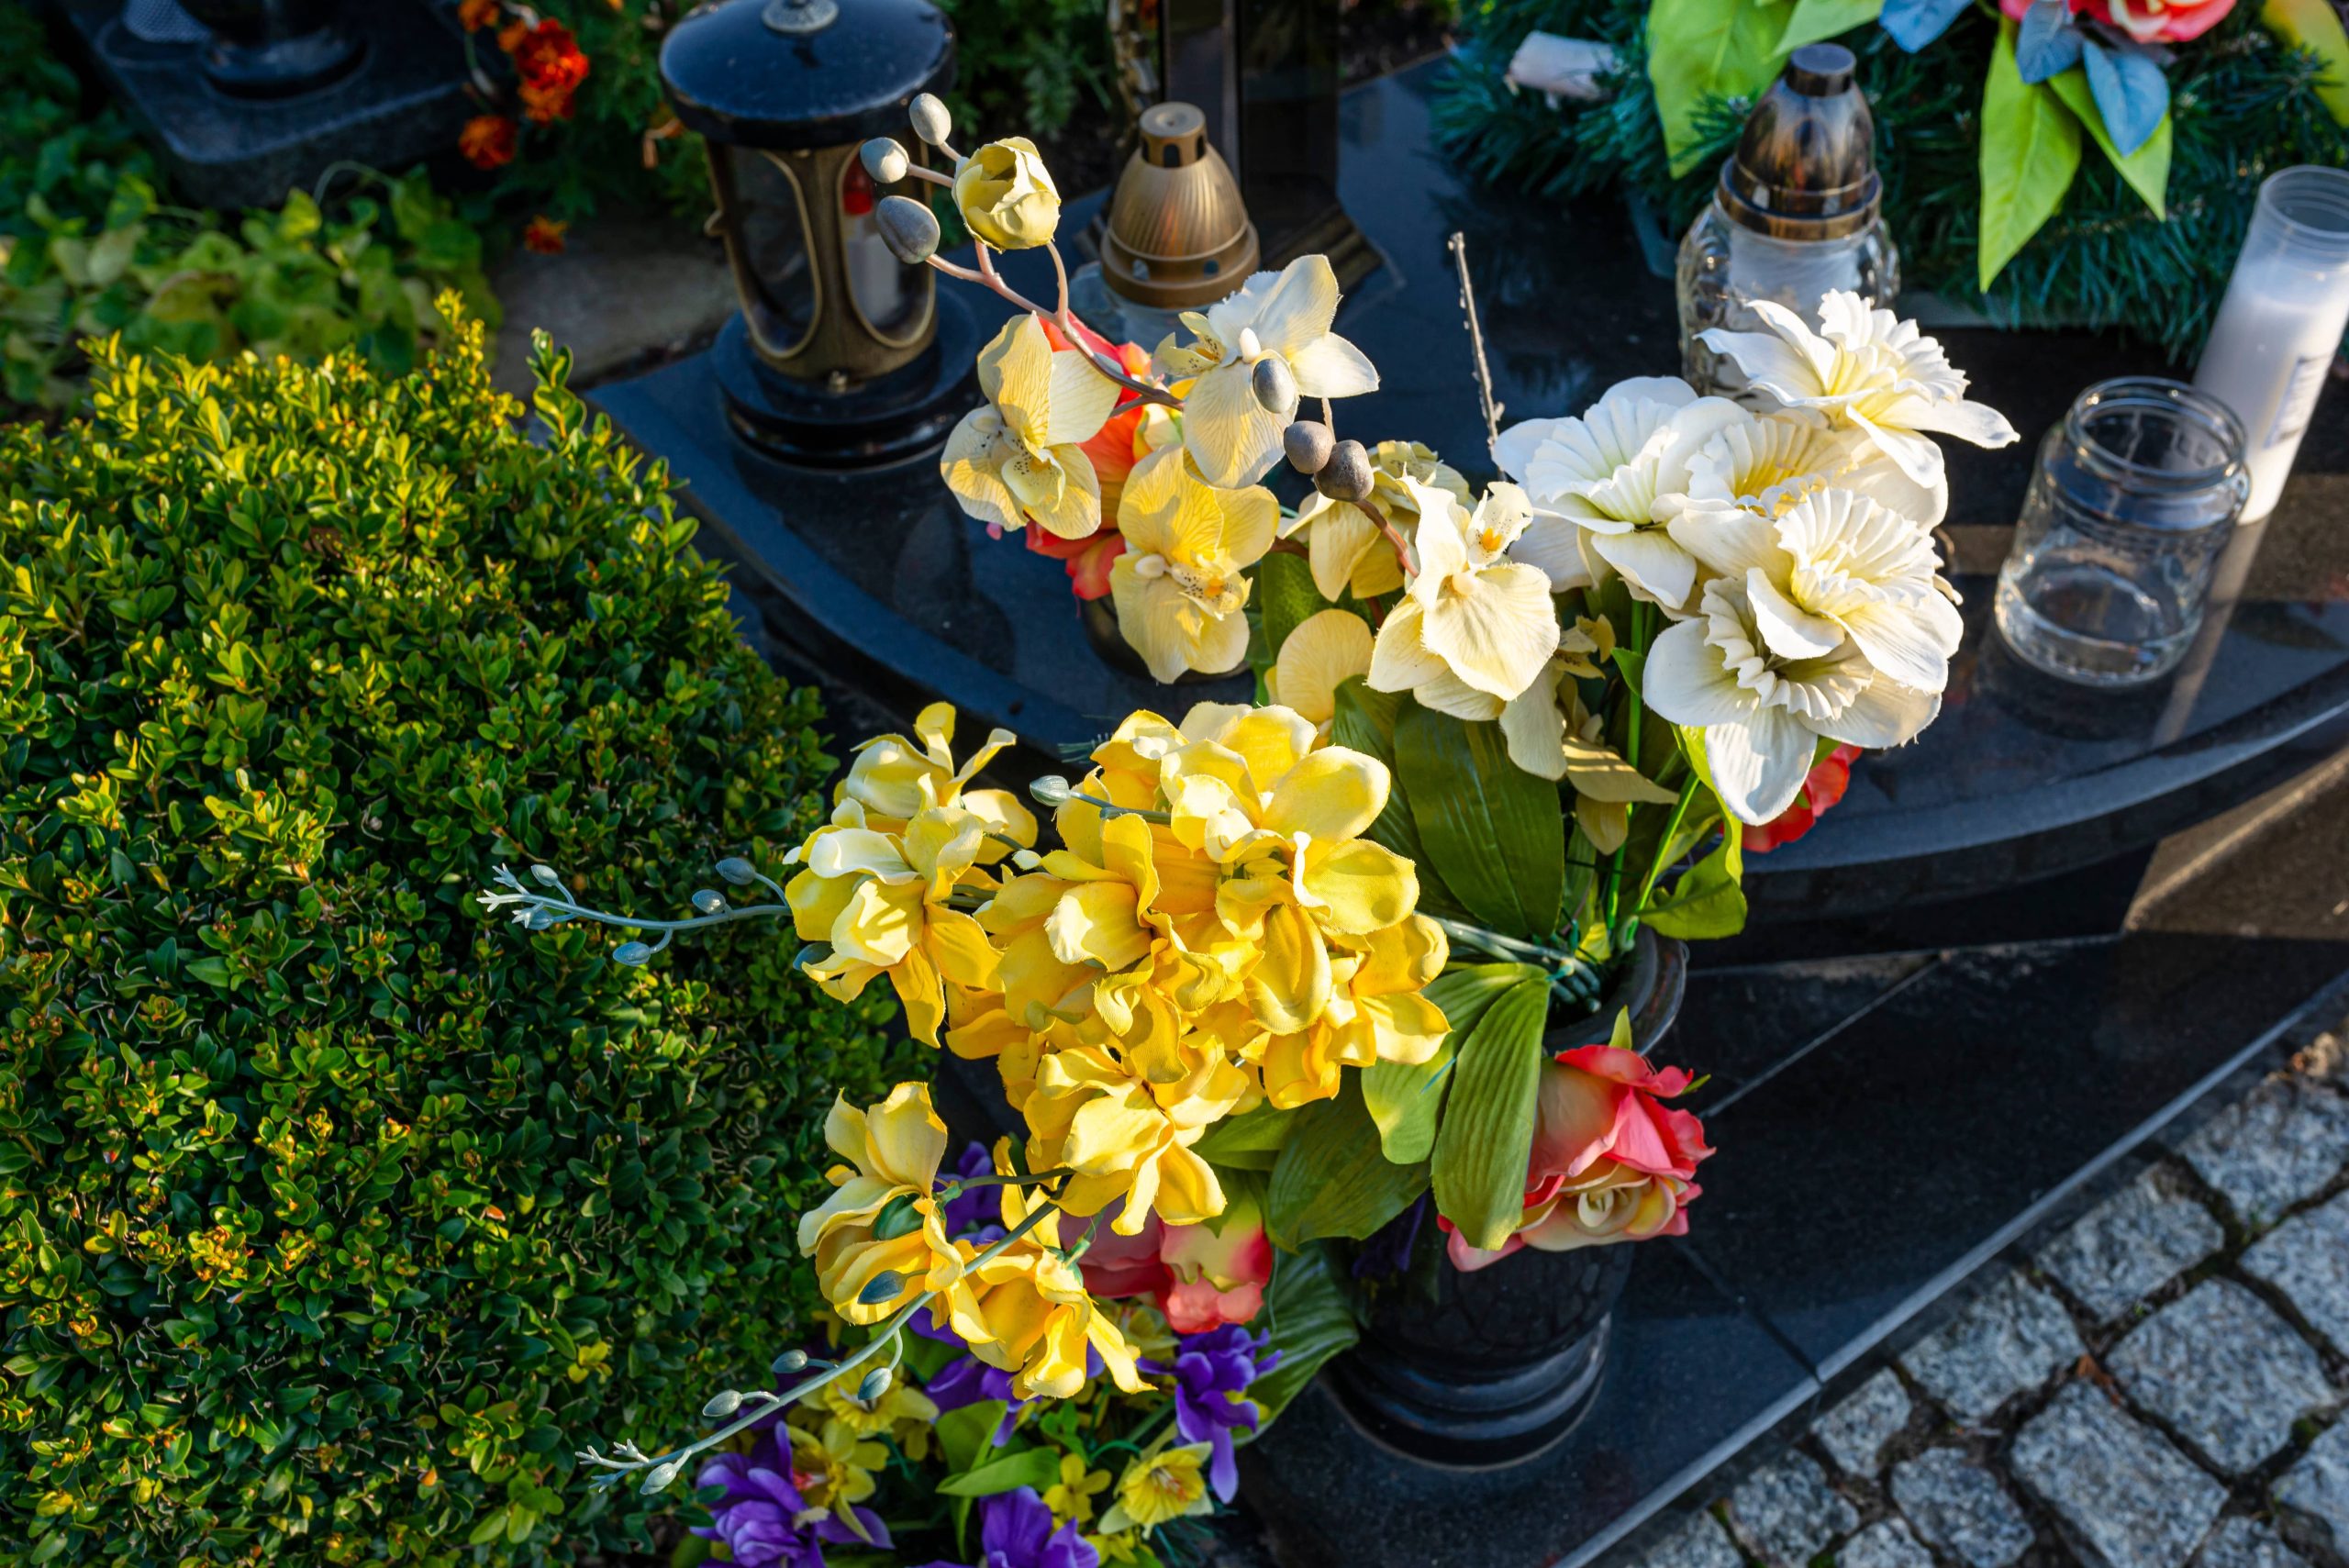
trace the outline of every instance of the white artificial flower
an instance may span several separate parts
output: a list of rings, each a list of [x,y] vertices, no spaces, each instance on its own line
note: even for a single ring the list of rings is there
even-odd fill
[[[1599,570],[1620,572],[1636,593],[1675,614],[1688,613],[1698,573],[1694,559],[1671,538],[1667,526],[1675,509],[1664,501],[1688,489],[1691,460],[1706,440],[1727,426],[1753,423],[1754,416],[1725,398],[1700,398],[1686,382],[1672,377],[1642,377],[1620,382],[1578,417],[1525,421],[1499,434],[1493,453],[1500,469],[1522,484],[1537,513],[1513,553],[1517,559],[1540,567],[1560,589],[1590,585]]]
[[[2018,440],[2015,428],[1996,409],[1965,399],[1967,378],[1950,364],[1938,340],[1921,333],[1916,323],[1870,306],[1855,293],[1831,290],[1820,300],[1821,331],[1814,332],[1798,314],[1770,301],[1754,301],[1752,307],[1770,330],[1744,333],[1712,328],[1700,335],[1707,347],[1734,361],[1749,380],[1749,389],[1787,407],[1816,409],[1840,427],[1865,430],[1914,483],[1931,487],[1939,484],[1943,462],[1938,447],[1921,432],[1941,432],[1990,449]]]
[[[1495,483],[1472,514],[1449,492],[1406,478],[1419,506],[1414,567],[1403,599],[1386,615],[1375,639],[1367,683],[1375,691],[1410,691],[1422,705],[1467,719],[1494,719],[1506,702],[1531,686],[1560,641],[1550,580],[1536,567],[1507,557],[1533,514],[1523,491],[1514,484]]]
[[[1778,409],[1749,421],[1728,423],[1700,443],[1688,461],[1686,493],[1660,498],[1660,506],[1675,513],[1702,509],[1739,508],[1774,517],[1805,496],[1831,485],[1865,494],[1929,528],[1942,522],[1948,503],[1945,482],[1924,486],[1910,479],[1863,429],[1839,428],[1815,409]]]
[[[1256,396],[1253,380],[1256,363],[1271,357],[1286,361],[1300,398],[1337,398],[1375,392],[1380,383],[1375,367],[1353,343],[1330,331],[1341,295],[1334,272],[1325,255],[1315,254],[1297,258],[1278,273],[1252,274],[1238,292],[1199,312],[1184,312],[1180,317],[1196,340],[1177,348],[1170,336],[1154,356],[1172,379],[1194,382],[1184,400],[1184,439],[1200,473],[1209,484],[1225,489],[1250,484],[1263,477],[1282,456],[1282,434],[1292,415],[1265,408]]]
[[[1938,574],[1941,560],[1928,529],[1857,492],[1831,487],[1805,496],[1774,519],[1747,512],[1692,512],[1675,521],[1675,535],[1711,573],[1742,584],[1768,653],[1785,660],[1806,660],[1841,654],[1851,644],[1874,670],[1907,686],[1933,694],[1943,690],[1964,629],[1952,590]]]
[[[1820,738],[1871,749],[1906,743],[1938,715],[1940,695],[1900,684],[1877,672],[1855,645],[1816,657],[1787,658],[1775,652],[1765,637],[1744,579],[1725,576],[1713,580],[1703,592],[1700,615],[1665,628],[1649,650],[1641,686],[1646,705],[1673,723],[1702,729],[1706,763],[1725,810],[1741,823],[1762,825],[1788,808],[1803,785]]]

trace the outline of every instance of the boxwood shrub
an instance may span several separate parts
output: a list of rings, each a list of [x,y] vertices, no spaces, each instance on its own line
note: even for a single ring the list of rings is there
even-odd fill
[[[872,1093],[892,1065],[879,1009],[831,1006],[789,973],[790,940],[753,923],[674,948],[644,971],[610,963],[611,932],[574,926],[535,936],[488,917],[470,897],[499,859],[555,863],[606,906],[676,908],[729,852],[773,862],[818,809],[816,708],[745,651],[665,484],[564,390],[565,361],[540,343],[542,445],[518,433],[473,329],[416,373],[383,380],[354,359],[205,367],[98,351],[91,415],[56,430],[0,430],[0,1565],[568,1561],[647,1542],[644,1504],[586,1498],[570,1456],[587,1439],[690,1430],[700,1398],[777,1351],[813,1294],[792,1261],[792,1218],[820,1177],[818,1112],[835,1086]]]

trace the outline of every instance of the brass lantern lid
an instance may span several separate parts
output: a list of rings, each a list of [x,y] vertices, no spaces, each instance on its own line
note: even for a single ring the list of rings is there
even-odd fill
[[[1730,218],[1746,229],[1795,242],[1848,238],[1875,224],[1883,184],[1874,163],[1874,128],[1870,105],[1854,81],[1856,61],[1848,48],[1820,42],[1796,50],[1778,80],[1761,97],[1749,116],[1736,150],[1721,167],[1718,201]]]
[[[1141,306],[1161,310],[1199,307],[1232,294],[1259,265],[1259,242],[1229,166],[1207,140],[1205,115],[1192,104],[1170,102],[1153,106],[1140,116],[1141,143],[1117,182],[1100,248],[1103,282],[1113,294]]]

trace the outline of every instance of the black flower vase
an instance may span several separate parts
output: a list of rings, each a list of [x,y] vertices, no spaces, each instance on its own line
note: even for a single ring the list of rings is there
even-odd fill
[[[1451,1265],[1428,1198],[1363,1247],[1356,1271],[1371,1292],[1360,1344],[1332,1365],[1331,1386],[1347,1416],[1371,1439],[1412,1459],[1453,1468],[1495,1469],[1534,1458],[1564,1438],[1594,1400],[1605,1368],[1612,1311],[1631,1270],[1636,1244],[1620,1243],[1553,1253],[1527,1247],[1486,1268],[1465,1273]],[[1590,1016],[1562,1021],[1554,1012],[1543,1046],[1550,1054],[1609,1040],[1618,1009],[1630,1008],[1635,1049],[1653,1054],[1675,1020],[1685,985],[1686,945],[1641,931],[1631,964]]]

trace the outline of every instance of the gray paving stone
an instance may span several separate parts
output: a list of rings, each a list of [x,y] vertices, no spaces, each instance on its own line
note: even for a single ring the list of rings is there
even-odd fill
[[[2194,1558],[2191,1568],[2310,1568],[2305,1560],[2290,1550],[2270,1527],[2247,1518],[2236,1517],[2222,1519]]]
[[[2349,1559],[2349,1421],[2343,1421],[2320,1435],[2301,1459],[2288,1470],[2275,1486],[2275,1498],[2279,1506],[2294,1514],[2339,1558]]]
[[[2054,1373],[2086,1352],[2068,1315],[2055,1298],[2018,1273],[2010,1273],[1985,1293],[1957,1318],[1902,1355],[1899,1365],[1963,1421],[1984,1421],[2010,1397],[2043,1385]]]
[[[2219,1251],[2225,1241],[2222,1228],[2199,1202],[2164,1191],[2149,1171],[2077,1221],[2036,1256],[2039,1266],[2064,1286],[2099,1323],[2116,1318],[2151,1292]]]
[[[1895,1516],[1874,1522],[1854,1535],[1837,1554],[1838,1568],[1933,1568],[1933,1559],[1911,1531],[1907,1522]]]
[[[1970,1462],[1960,1450],[1940,1447],[1893,1467],[1889,1488],[1897,1505],[1924,1540],[1973,1568],[2008,1568],[2032,1546],[2035,1533],[2018,1506],[1988,1471]]]
[[[2239,1262],[2243,1271],[2267,1283],[2285,1296],[2305,1320],[2325,1337],[2337,1351],[2349,1355],[2349,1192],[2344,1192],[2318,1208],[2292,1218],[2246,1251]]]
[[[2207,1184],[2222,1194],[2243,1223],[2255,1227],[2270,1224],[2292,1206],[2321,1190],[2349,1160],[2349,1100],[2298,1074],[2269,1080],[2238,1104],[2222,1112],[2185,1141],[2179,1151]]]
[[[1878,1372],[1813,1424],[1811,1431],[1842,1473],[1856,1478],[1872,1478],[1880,1471],[1884,1446],[1909,1425],[1913,1405],[1896,1373],[1888,1368]]]
[[[1743,1561],[1722,1525],[1710,1513],[1699,1512],[1688,1516],[1664,1535],[1637,1560],[1641,1568],[1743,1568]]]
[[[1731,1493],[1728,1507],[1731,1524],[1748,1549],[1773,1568],[1805,1568],[1810,1560],[1859,1523],[1854,1506],[1831,1488],[1822,1469],[1806,1455],[1791,1450],[1747,1476]]]
[[[2107,1357],[2107,1366],[2136,1404],[2170,1424],[2210,1464],[2229,1474],[2243,1474],[2288,1447],[2294,1423],[2311,1411],[2331,1406],[2334,1396],[2316,1353],[2280,1317],[2243,1285],[2231,1280],[2210,1278],[2131,1331]]]
[[[2087,1568],[2179,1568],[2202,1539],[2225,1502],[2226,1491],[2159,1437],[2121,1411],[2110,1397],[2091,1385],[2074,1383],[2062,1389],[2045,1409],[2022,1428],[2012,1447],[2010,1463],[2016,1478],[2047,1506]]]

